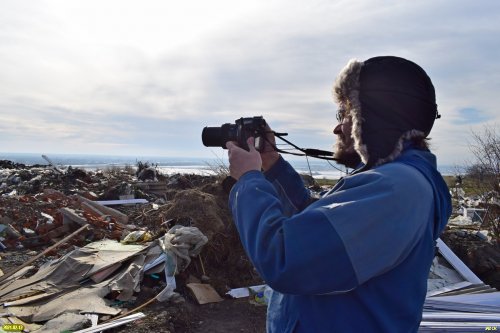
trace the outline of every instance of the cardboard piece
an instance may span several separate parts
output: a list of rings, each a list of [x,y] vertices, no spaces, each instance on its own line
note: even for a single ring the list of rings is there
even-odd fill
[[[195,283],[190,283],[186,285],[193,294],[199,304],[204,304],[218,302],[224,301],[223,300],[211,285],[207,284]]]

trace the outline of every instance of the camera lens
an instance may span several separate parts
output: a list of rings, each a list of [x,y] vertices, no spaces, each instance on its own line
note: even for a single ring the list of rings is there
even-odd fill
[[[216,147],[224,145],[223,138],[222,127],[205,127],[202,132],[202,141],[205,146],[210,147]]]
[[[238,126],[234,124],[227,123],[219,127],[205,127],[202,132],[202,140],[204,145],[208,147],[221,147],[226,149],[226,142],[231,141],[238,141]]]

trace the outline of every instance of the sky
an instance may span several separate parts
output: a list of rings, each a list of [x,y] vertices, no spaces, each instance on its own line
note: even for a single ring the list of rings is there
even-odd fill
[[[204,127],[232,123],[240,117],[263,116],[275,131],[288,133],[288,139],[301,147],[331,150],[335,139],[333,133],[336,110],[331,91],[336,76],[350,59],[364,60],[378,55],[395,55],[409,59],[424,67],[436,87],[438,108],[443,117],[436,121],[431,136],[431,144],[440,164],[460,165],[473,159],[469,150],[471,133],[499,123],[500,61],[500,1],[428,0],[413,1],[325,0],[258,0],[248,1],[226,0],[157,0],[32,0],[2,0],[0,15],[0,152],[49,154],[54,153],[182,157],[211,157],[225,154],[221,148],[203,146],[200,135]]]

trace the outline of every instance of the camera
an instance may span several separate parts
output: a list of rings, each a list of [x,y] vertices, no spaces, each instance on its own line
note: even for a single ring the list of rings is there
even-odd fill
[[[234,124],[226,123],[219,127],[205,127],[202,132],[202,141],[205,146],[210,147],[217,147],[219,146],[225,149],[226,142],[231,141],[236,141],[241,148],[248,150],[247,140],[250,136],[255,138],[255,147],[259,152],[264,146],[266,123],[262,116],[255,116],[253,117],[249,117],[237,119]]]

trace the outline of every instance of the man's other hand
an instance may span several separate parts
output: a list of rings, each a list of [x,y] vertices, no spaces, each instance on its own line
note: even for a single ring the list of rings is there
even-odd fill
[[[226,148],[228,149],[229,167],[230,175],[237,180],[244,174],[249,171],[256,170],[261,172],[262,166],[262,159],[260,153],[255,149],[254,142],[254,138],[250,137],[247,141],[249,152],[239,147],[236,142],[230,141],[226,143]]]

